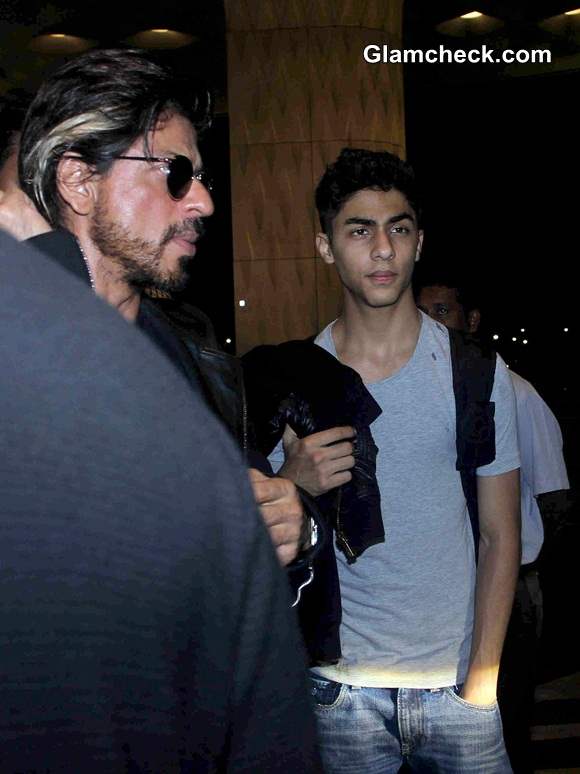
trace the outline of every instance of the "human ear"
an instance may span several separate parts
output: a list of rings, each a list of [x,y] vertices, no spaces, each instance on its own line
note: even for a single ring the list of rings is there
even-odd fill
[[[91,213],[96,199],[97,177],[91,167],[78,156],[65,156],[60,159],[56,175],[57,189],[60,196],[75,214],[85,216]]]
[[[316,247],[320,256],[325,263],[329,265],[334,263],[335,261],[332,250],[329,237],[322,232],[316,235]]]

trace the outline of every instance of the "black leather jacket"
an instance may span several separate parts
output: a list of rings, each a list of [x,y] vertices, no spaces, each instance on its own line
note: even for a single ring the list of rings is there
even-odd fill
[[[266,458],[253,447],[249,431],[243,377],[239,359],[205,344],[203,332],[208,321],[202,313],[198,313],[200,325],[192,327],[187,336],[177,316],[173,316],[165,303],[143,296],[141,301],[136,324],[143,330],[182,373],[194,390],[201,391],[209,407],[222,421],[237,441],[249,466],[258,469],[270,476],[272,471]],[[30,239],[30,244],[90,286],[90,277],[75,237],[68,231],[60,229]],[[320,546],[302,553],[288,568],[291,585],[297,590],[311,579],[312,560]],[[308,494],[299,490],[303,506],[308,516],[316,522],[324,535],[324,529],[318,509]]]
[[[250,418],[256,433],[256,447],[267,456],[280,440],[287,423],[301,437],[341,425],[351,425],[357,430],[354,445],[355,466],[349,483],[316,498],[329,530],[334,532],[338,548],[343,552],[349,563],[355,562],[367,548],[385,539],[375,467],[377,451],[369,426],[382,411],[365,387],[359,374],[314,343],[314,337],[303,341],[293,341],[275,346],[259,346],[242,358]],[[304,591],[299,609],[299,619],[312,663],[319,664],[335,663],[340,657],[339,629],[341,617],[341,603],[336,560],[332,544],[329,540],[315,561],[315,573],[313,583]]]

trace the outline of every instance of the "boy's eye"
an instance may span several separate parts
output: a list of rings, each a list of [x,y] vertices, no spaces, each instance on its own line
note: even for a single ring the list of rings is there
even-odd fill
[[[395,226],[390,230],[394,233],[401,234],[406,234],[410,233],[410,231],[409,227],[405,226]]]

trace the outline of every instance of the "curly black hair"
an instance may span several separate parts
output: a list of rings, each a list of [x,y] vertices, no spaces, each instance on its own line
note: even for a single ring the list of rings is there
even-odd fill
[[[335,162],[327,167],[316,189],[315,199],[322,229],[327,236],[332,237],[332,227],[334,219],[347,200],[360,190],[369,189],[387,191],[395,189],[401,192],[407,199],[415,214],[420,225],[422,213],[414,172],[411,166],[395,155],[385,151],[375,151],[352,148],[343,148]]]

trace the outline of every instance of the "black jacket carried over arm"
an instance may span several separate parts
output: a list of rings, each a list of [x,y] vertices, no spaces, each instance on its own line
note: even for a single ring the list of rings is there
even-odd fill
[[[314,343],[314,338],[301,341],[293,341],[275,346],[259,346],[242,358],[250,418],[256,434],[256,445],[263,454],[268,455],[279,442],[287,423],[301,437],[341,425],[351,425],[357,430],[354,445],[355,465],[350,483],[318,497],[316,501],[324,515],[327,527],[334,532],[338,547],[350,562],[356,561],[367,548],[385,539],[380,506],[380,495],[376,477],[376,448],[369,426],[382,411],[363,383],[360,375]],[[303,593],[298,614],[312,663],[333,663],[340,658],[339,628],[341,617],[340,593],[334,548],[330,540],[316,559],[314,581]]]

